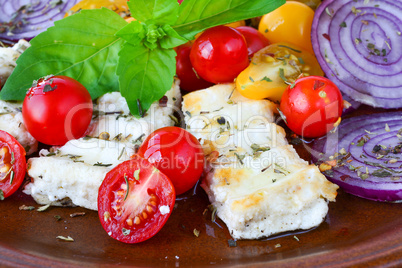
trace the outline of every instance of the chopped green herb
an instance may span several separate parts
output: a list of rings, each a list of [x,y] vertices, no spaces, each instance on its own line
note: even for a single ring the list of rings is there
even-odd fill
[[[293,237],[296,241],[300,241],[298,237],[297,236],[293,236]]]
[[[237,153],[236,152],[234,153],[237,158],[242,166],[243,164],[244,166],[243,160],[245,157],[245,155],[241,155],[241,156]]]
[[[194,228],[193,233],[196,237],[199,237],[200,233],[200,231],[196,229],[195,230]]]
[[[122,227],[122,232],[124,236],[125,236],[129,235],[131,231],[129,229],[123,228]]]
[[[230,239],[229,238],[228,243],[229,247],[237,247],[237,243],[236,240]]]
[[[134,172],[134,179],[138,181],[139,179],[140,169],[136,170]]]
[[[265,76],[260,80],[263,81],[272,82],[272,80],[266,76]]]
[[[283,68],[279,68],[279,75],[280,77],[284,82],[288,82],[288,79],[285,77],[284,70]]]
[[[100,162],[96,162],[93,166],[97,166],[108,167],[114,165],[112,164],[104,164]]]
[[[126,188],[127,186],[126,193],[124,198],[124,202],[128,196],[129,190],[129,186],[128,177],[125,173],[124,175],[124,177],[126,184]]]
[[[288,46],[284,45],[278,45],[278,47],[288,48],[289,49],[297,53],[301,53],[303,51],[298,50]]]
[[[346,22],[342,22],[339,26],[344,28],[348,27],[347,26]]]
[[[0,188],[0,201],[4,200],[4,193]]]
[[[62,236],[58,236],[55,238],[68,242],[74,242],[74,239],[72,237],[68,236],[66,237]]]
[[[254,79],[250,76],[249,75],[249,80],[252,82],[254,82]]]
[[[300,64],[304,65],[305,63],[303,59],[304,58],[298,57],[298,60]]]
[[[61,216],[60,215],[56,215],[53,217],[57,220],[55,221],[60,221],[61,220]]]
[[[37,209],[38,212],[42,212],[46,210],[50,207],[50,204],[49,204],[42,206]]]

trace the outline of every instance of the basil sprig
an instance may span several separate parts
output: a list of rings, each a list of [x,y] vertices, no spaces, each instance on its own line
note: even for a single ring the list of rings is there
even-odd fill
[[[162,97],[171,87],[175,73],[176,64],[174,47],[181,45],[194,38],[197,33],[214,26],[263,15],[284,4],[286,0],[234,0],[230,1],[186,0],[180,5],[174,0],[130,0],[128,3],[132,16],[138,20],[128,23],[117,14],[107,9],[85,10],[56,22],[54,27],[51,27],[31,40],[31,46],[17,59],[17,66],[7,81],[0,93],[0,98],[4,100],[23,100],[27,91],[31,86],[33,81],[50,74],[57,75],[66,75],[79,81],[88,89],[92,98],[96,98],[108,92],[119,91],[126,99],[132,114],[140,117],[150,106],[154,102]]]

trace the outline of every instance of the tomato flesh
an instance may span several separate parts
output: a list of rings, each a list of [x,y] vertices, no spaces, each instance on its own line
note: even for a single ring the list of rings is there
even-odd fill
[[[173,209],[176,195],[173,185],[166,175],[161,172],[145,159],[135,155],[132,159],[121,163],[109,172],[107,174],[99,189],[98,200],[98,212],[100,220],[104,229],[112,238],[125,243],[136,243],[144,241],[152,237],[161,229],[168,219]]]
[[[198,140],[191,134],[182,128],[176,127],[167,127],[156,130],[148,136],[141,146],[138,152],[139,155],[147,159],[152,163],[160,170],[169,177],[173,184],[177,195],[179,195],[191,189],[199,179],[203,171],[204,165],[204,154],[201,146]]]
[[[22,112],[24,123],[29,133],[36,139],[44,144],[53,145],[64,145],[68,140],[75,139],[82,137],[90,123],[92,116],[93,106],[90,94],[82,84],[72,78],[64,76],[52,76],[44,79],[40,79],[28,92],[23,103]]]
[[[18,142],[15,138],[8,133],[4,131],[0,130],[0,192],[1,190],[0,197],[5,198],[11,195],[19,188],[23,181],[25,176],[26,170],[25,150]]]
[[[249,65],[247,45],[243,36],[236,30],[230,27],[224,26],[216,26],[205,31],[195,40],[190,53],[190,59],[193,66],[200,76],[207,81],[214,83],[220,83],[233,82],[237,75]]]
[[[339,122],[343,109],[343,101],[342,96],[338,88],[333,82],[326,78],[317,76],[311,76],[298,79],[294,84],[286,89],[282,97],[280,105],[280,109],[286,119],[286,123],[289,128],[297,134],[305,137],[312,138],[319,137],[324,135],[334,128],[334,124]]]

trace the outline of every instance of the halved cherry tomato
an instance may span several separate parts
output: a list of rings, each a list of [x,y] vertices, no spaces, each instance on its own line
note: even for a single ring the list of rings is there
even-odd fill
[[[204,165],[204,154],[201,146],[198,140],[190,133],[183,129],[178,127],[164,127],[153,132],[147,137],[139,149],[138,154],[149,160],[152,163],[160,170],[170,178],[175,188],[177,195],[184,193],[193,187],[199,179],[203,171]]]
[[[288,1],[285,4],[273,11],[263,16],[260,21],[258,29],[271,43],[286,42],[296,45],[313,54],[314,54],[310,38],[311,34],[311,28],[314,15],[314,11],[308,6],[300,2]]]
[[[288,84],[292,84],[302,73],[304,76],[315,75],[320,76],[324,74],[316,58],[311,54],[294,45],[287,43],[276,43],[268,46],[255,53],[249,66],[243,71],[239,75],[236,80],[236,89],[244,96],[251,99],[259,99],[268,98],[274,101],[279,101]]]
[[[333,82],[326,78],[317,76],[311,76],[298,79],[295,83],[287,88],[282,97],[280,105],[280,110],[285,118],[285,122],[289,128],[297,134],[305,137],[312,138],[323,136],[331,130],[335,125],[340,123],[340,119],[343,109],[343,101],[342,96],[338,88]]]
[[[195,40],[190,53],[190,59],[193,66],[200,76],[207,81],[214,83],[218,83],[233,82],[233,81],[239,73],[247,67],[249,62],[248,57],[247,45],[244,37],[236,30],[230,27],[224,26],[216,26],[205,31]]]
[[[236,28],[245,38],[247,44],[249,57],[252,57],[256,52],[270,44],[269,40],[262,34],[259,31],[252,27],[246,26],[241,26]]]
[[[23,119],[28,132],[36,139],[44,144],[53,145],[64,145],[68,140],[75,139],[82,137],[87,129],[92,117],[93,106],[91,96],[85,87],[77,81],[69,77],[63,76],[50,76],[40,79],[28,92],[24,100],[22,110]]]
[[[101,223],[106,232],[113,238],[124,243],[136,243],[144,241],[152,237],[161,229],[168,219],[173,209],[176,197],[173,185],[166,175],[161,172],[145,159],[136,155],[131,159],[120,164],[108,172],[99,189],[98,196],[98,212]]]
[[[23,181],[25,176],[26,171],[26,167],[25,150],[13,136],[8,133],[4,131],[0,130],[0,200],[9,196],[15,192],[19,188]]]
[[[190,58],[191,44],[185,44],[180,46],[176,50],[177,54],[176,59],[176,73],[180,81],[180,88],[188,92],[200,89],[207,88],[214,84],[206,81],[199,76],[196,72],[191,63]]]

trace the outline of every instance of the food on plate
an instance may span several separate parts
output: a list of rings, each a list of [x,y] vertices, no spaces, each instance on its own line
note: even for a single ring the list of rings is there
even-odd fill
[[[248,50],[246,41],[242,34],[233,28],[225,26],[216,26],[205,31],[196,39],[191,48],[190,57],[191,63],[198,75],[205,80],[216,84],[217,83],[233,82],[239,73],[247,67],[249,62],[248,57]]]
[[[129,243],[137,243],[148,239],[155,235],[164,225],[172,212],[176,197],[174,188],[172,183],[167,176],[154,167],[151,163],[135,154],[133,159],[123,162],[107,173],[107,174],[99,189],[98,204],[98,212],[101,223],[108,235],[122,242]]]
[[[216,5],[216,3],[200,1],[186,1],[179,5],[176,1],[162,2],[155,2],[152,6],[145,1],[127,1],[132,16],[137,19],[129,23],[114,12],[108,9],[102,9],[82,10],[78,13],[55,22],[55,26],[40,34],[31,41],[31,47],[20,58],[18,65],[0,93],[0,98],[4,100],[23,99],[26,90],[35,79],[51,74],[64,75],[76,79],[85,86],[90,93],[92,98],[96,98],[108,92],[119,90],[122,96],[126,98],[131,114],[137,117],[141,117],[151,104],[163,97],[170,88],[176,70],[175,53],[174,48],[191,40],[197,33],[214,26],[243,20],[256,16],[260,16],[271,11],[285,2],[284,0],[256,0],[251,3],[244,1]]]
[[[401,161],[400,157],[402,150],[402,112],[389,112],[352,117],[342,121],[336,132],[330,133],[326,136],[315,141],[310,151],[320,168],[331,181],[337,184],[347,192],[357,196],[377,201],[401,202],[402,198]]]
[[[22,105],[22,114],[25,126],[30,134],[38,141],[48,145],[62,145],[72,139],[77,139],[83,136],[91,122],[93,107],[91,96],[85,87],[80,83],[74,79],[64,76],[55,76],[51,75],[35,81],[32,86],[28,91]]]
[[[200,139],[211,166],[206,172],[202,185],[216,211],[216,215],[224,221],[228,228],[232,237],[236,239],[254,239],[268,236],[282,232],[300,229],[308,229],[318,225],[322,222],[328,211],[328,201],[335,201],[337,186],[327,180],[315,165],[310,165],[305,160],[301,159],[291,145],[286,142],[284,130],[273,122],[273,113],[276,106],[268,100],[249,100],[241,96],[236,90],[234,84],[219,85],[190,93],[183,97],[183,108],[187,130]],[[266,109],[258,110],[263,104]]]
[[[314,18],[312,28],[312,41],[314,50],[318,60],[327,77],[333,81],[344,94],[357,101],[374,107],[391,108],[401,108],[402,86],[402,35],[402,1],[373,1],[339,1],[329,0],[324,2],[317,8]]]
[[[25,153],[24,149],[13,136],[8,133],[4,131],[0,130],[0,201],[14,193],[21,185],[24,180],[26,170]]]
[[[31,157],[28,161],[28,175],[31,179],[30,183],[26,185],[24,192],[32,196],[37,203],[59,206],[74,205],[96,210],[97,204],[98,189],[107,172],[113,168],[131,157],[145,138],[156,129],[166,126],[171,126],[175,124],[173,113],[181,100],[177,79],[167,94],[164,102],[159,102],[154,103],[143,118],[136,118],[130,114],[128,106],[124,98],[117,92],[109,93],[99,98],[95,108],[96,113],[89,127],[85,137],[75,140],[71,140],[61,147],[54,147],[49,150],[41,149],[39,157]]]
[[[0,0],[0,39],[11,41],[17,41],[21,39],[29,40],[53,25],[54,21],[62,19],[66,11],[70,9],[79,0],[59,1],[54,1],[50,0],[38,1],[8,0]]]
[[[271,43],[275,43],[284,42],[293,44],[312,54],[314,53],[310,39],[311,27],[314,15],[314,11],[308,6],[300,2],[292,1],[287,1],[286,3],[272,12],[268,13],[261,18],[258,29]]]
[[[288,86],[283,95],[280,104],[280,110],[284,120],[288,127],[297,134],[309,138],[314,138],[323,136],[335,127],[339,125],[343,109],[343,101],[341,93],[335,84],[330,80],[326,78],[318,76],[309,76],[297,79],[292,85]]]
[[[260,99],[267,98],[274,101],[279,101],[285,89],[290,85],[301,75],[307,76],[312,75],[322,76],[323,73],[317,61],[313,55],[294,45],[287,43],[276,43],[263,48],[254,55],[248,67],[237,76],[236,83],[237,90],[244,96],[251,99]]]
[[[146,159],[162,172],[169,177],[175,188],[176,195],[179,195],[193,188],[202,175],[204,168],[204,154],[201,146],[198,140],[191,134],[182,128],[176,127],[165,127],[156,130],[147,137],[139,149],[138,154]]]

